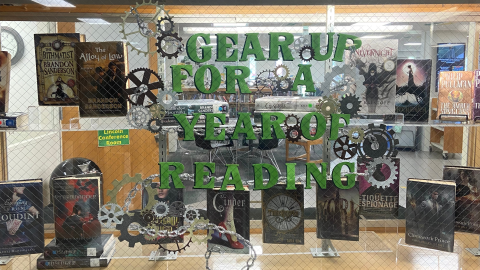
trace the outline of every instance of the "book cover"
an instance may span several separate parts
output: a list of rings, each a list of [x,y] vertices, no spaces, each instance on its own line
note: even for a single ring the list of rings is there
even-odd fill
[[[295,184],[296,190],[286,190],[286,185],[278,185],[278,184],[267,190],[262,190],[262,221],[263,229],[262,234],[264,243],[279,244],[287,244],[304,245],[304,188],[303,184]]]
[[[432,59],[421,60],[403,59],[401,60],[397,60],[396,79],[396,87],[395,112],[404,114],[404,120],[418,122],[427,122],[429,118],[430,88],[431,79]]]
[[[462,43],[454,42],[456,43],[437,43],[436,48],[437,48],[436,61],[436,83],[435,92],[438,92],[439,74],[445,71],[464,71],[466,62],[465,54],[466,44]]]
[[[445,166],[443,172],[443,180],[452,180],[456,183],[455,206],[455,231],[480,234],[480,168],[453,166]]]
[[[368,179],[362,175],[357,175],[357,180],[359,181],[360,201],[360,205],[359,214],[368,219],[394,219],[398,216],[399,198],[399,186],[400,164],[400,158],[392,158],[391,160],[392,164],[378,164],[374,172],[373,170]],[[365,163],[359,163],[357,173],[363,173],[367,172],[367,167]],[[394,168],[390,168],[391,165]]]
[[[475,70],[474,73],[474,79],[473,83],[474,87],[473,98],[473,114],[472,119],[476,121],[476,120],[480,120],[480,70]]]
[[[72,245],[61,243],[62,242],[57,243],[55,237],[50,243],[45,246],[43,254],[46,259],[54,258],[75,257],[92,257],[99,258],[103,254],[104,250],[110,250],[115,244],[115,239],[112,234],[102,234],[101,236],[83,245]]]
[[[8,103],[10,83],[11,60],[11,55],[6,51],[0,51],[0,113],[4,113],[8,111]]]
[[[233,190],[221,191],[218,189],[211,189],[207,190],[207,216],[210,222],[226,229],[227,230],[236,232],[246,239],[250,241],[250,216],[249,212],[250,208],[250,193],[247,185],[244,191]],[[217,231],[213,232],[212,239],[208,241],[208,247],[214,246],[218,247],[223,251],[227,253],[235,253],[248,254],[250,249],[245,244],[243,240],[239,240],[235,235],[221,234]]]
[[[436,180],[408,179],[407,184],[406,211],[406,226],[405,241],[407,244],[444,251],[453,252],[454,242],[455,199],[455,182]]]
[[[108,250],[107,250],[98,258],[89,258],[83,257],[73,258],[64,258],[46,259],[43,254],[37,259],[37,269],[54,269],[77,268],[86,268],[103,267],[107,267],[115,253],[116,250],[114,246]]]
[[[359,71],[360,75],[363,75],[365,79],[363,83],[366,87],[366,91],[362,94],[361,101],[362,106],[359,114],[374,114],[378,115],[395,113],[396,79],[396,68],[398,52],[398,40],[390,39],[362,39],[362,45],[353,56],[354,62]]]
[[[79,177],[74,179],[64,178],[55,178],[53,181],[54,212],[55,226],[55,236],[56,240],[63,243],[82,244],[100,236],[101,232],[101,225],[98,219],[98,214],[100,206],[99,185],[100,187],[100,177],[95,177],[83,178]]]
[[[9,181],[0,183],[0,209],[1,213],[0,228],[0,256],[5,256],[40,253],[43,251],[44,243],[43,189],[42,180]]]
[[[317,238],[322,239],[329,239],[353,241],[359,241],[359,183],[357,180],[351,189],[340,189],[334,185],[332,180],[327,181],[326,189],[322,189],[317,186],[317,190],[316,194],[317,198]],[[346,180],[341,182],[346,185]]]
[[[123,42],[83,42],[76,44],[75,50],[76,60],[78,68],[78,87],[80,104],[79,105],[80,117],[96,117],[119,116],[125,116],[127,112],[127,101],[125,89],[126,85],[126,67],[125,62],[126,48]]]
[[[450,115],[466,115],[469,121],[471,119],[472,109],[473,76],[475,72],[469,71],[446,71],[444,72],[440,72],[439,81],[438,108],[437,119]]]
[[[34,34],[37,80],[38,97],[39,105],[42,106],[48,105],[57,106],[78,105],[78,99],[77,67],[75,57],[75,49],[76,43],[80,41],[80,34],[76,33],[66,33],[64,34]]]

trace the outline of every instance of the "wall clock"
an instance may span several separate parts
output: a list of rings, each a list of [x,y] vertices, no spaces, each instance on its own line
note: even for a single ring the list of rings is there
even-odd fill
[[[3,26],[1,28],[1,51],[8,51],[12,55],[11,64],[14,65],[23,57],[24,51],[24,43],[22,38],[18,32],[12,28]]]
[[[288,196],[284,194],[280,194],[270,199],[266,206],[267,210],[267,222],[274,228],[278,230],[284,231],[288,231],[296,228],[302,221],[302,216],[301,205],[299,201],[292,197]]]

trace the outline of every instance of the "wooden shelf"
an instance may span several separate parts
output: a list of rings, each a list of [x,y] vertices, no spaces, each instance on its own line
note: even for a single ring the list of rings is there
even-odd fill
[[[450,127],[432,126],[430,130],[430,145],[441,149],[446,153],[462,153],[463,133],[463,127]],[[431,105],[431,119],[434,120],[437,118],[438,109],[438,98],[432,98]],[[440,143],[443,136],[443,144]]]

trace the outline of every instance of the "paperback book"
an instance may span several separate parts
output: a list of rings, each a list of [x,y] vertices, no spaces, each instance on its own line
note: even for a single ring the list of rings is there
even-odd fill
[[[441,117],[456,116],[466,116],[468,120],[472,119],[472,103],[473,81],[474,72],[469,71],[446,71],[444,72],[440,72],[439,81],[438,108],[437,119],[445,119]]]
[[[453,252],[454,242],[455,201],[455,182],[451,181],[415,179],[408,179],[407,184],[406,211],[406,230],[405,241],[407,244],[449,252]]]
[[[43,254],[46,259],[56,258],[75,257],[88,257],[99,258],[103,254],[104,250],[110,250],[115,244],[115,239],[113,234],[102,234],[101,236],[83,245],[72,245],[61,243],[62,242],[57,243],[55,237],[50,243],[45,246]]]
[[[37,259],[37,269],[54,269],[77,268],[88,268],[103,267],[107,267],[111,261],[111,260],[114,255],[116,250],[114,246],[108,250],[107,250],[98,258],[79,257],[73,258],[58,258],[46,259],[43,254]]]
[[[0,51],[0,113],[4,113],[8,111],[8,103],[10,83],[11,61],[11,55],[6,51]]]

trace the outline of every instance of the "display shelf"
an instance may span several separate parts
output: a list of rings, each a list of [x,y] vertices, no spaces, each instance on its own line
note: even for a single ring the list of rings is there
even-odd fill
[[[384,219],[368,219],[366,218],[362,215],[360,215],[360,230],[362,231],[366,231],[370,228],[374,228],[377,230],[375,231],[380,231],[384,230],[385,233],[395,233],[398,235],[399,231],[399,227],[405,227],[405,219],[401,220],[389,217]]]
[[[444,127],[440,126],[432,126],[432,128],[436,129],[443,132],[444,131]]]
[[[425,248],[406,244],[404,238],[400,238],[396,246],[396,262],[397,266],[401,266],[406,263],[411,264],[427,265],[430,267],[427,269],[461,269],[462,261],[462,249],[455,241],[453,252],[448,252]]]

